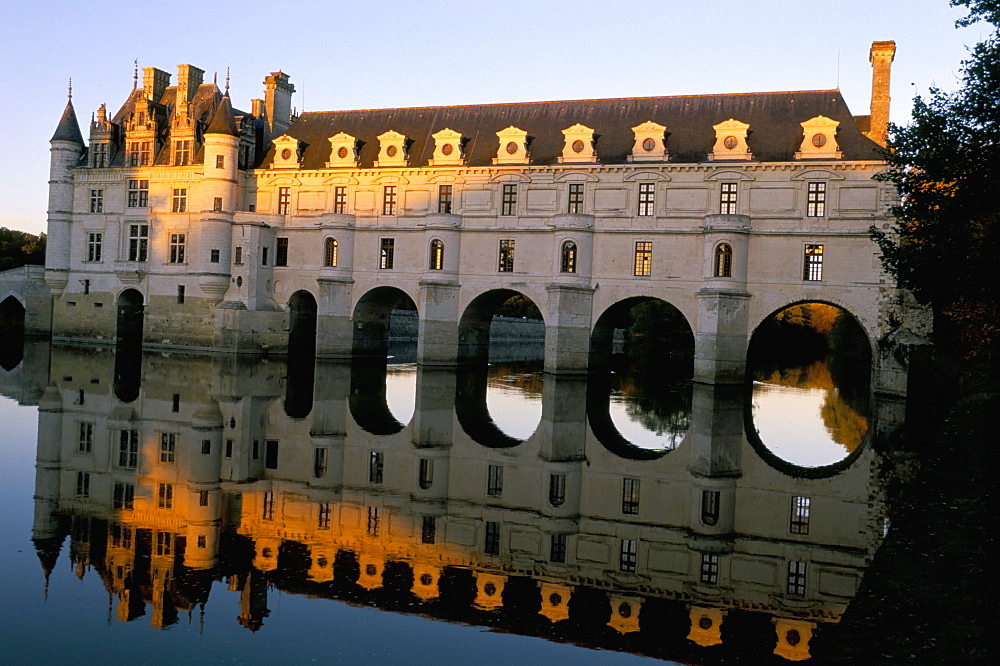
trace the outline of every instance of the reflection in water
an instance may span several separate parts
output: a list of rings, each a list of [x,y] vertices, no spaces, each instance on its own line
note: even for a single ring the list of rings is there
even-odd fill
[[[56,347],[39,405],[33,539],[51,593],[69,586],[57,559],[68,556],[80,577],[98,576],[112,603],[111,615],[124,623],[140,618],[160,628],[201,616],[207,633],[235,625],[257,632],[294,631],[274,609],[308,603],[310,618],[335,605],[347,613],[370,613],[369,607],[680,661],[802,659],[844,612],[879,541],[883,506],[874,448],[862,448],[853,464],[827,479],[792,478],[769,467],[742,436],[743,392],[695,384],[651,423],[690,423],[684,444],[670,455],[628,456],[600,442],[586,419],[597,395],[610,395],[606,382],[594,390],[585,378],[538,375],[517,365],[473,372],[366,364],[317,363],[311,412],[305,418],[286,415],[284,377],[274,360],[259,364],[209,357],[143,355],[145,398],[126,409],[110,389],[113,356]],[[471,395],[499,422],[502,408],[484,407],[494,386],[510,401],[510,412],[532,425],[526,408],[538,409],[537,426],[502,451],[482,446],[464,426],[475,410],[454,403],[454,396]],[[231,635],[222,654],[207,640],[197,644],[207,658],[246,659],[248,645]],[[397,382],[407,386],[412,418],[390,406]],[[109,602],[103,591],[84,599],[101,618]],[[75,599],[67,606],[50,600],[45,614],[80,613]],[[638,401],[646,389],[638,382],[618,384]],[[476,635],[451,648],[472,654]],[[362,656],[371,636],[356,636]],[[116,632],[116,645],[136,638]],[[309,644],[307,635],[288,644]]]
[[[513,439],[526,440],[534,433],[541,418],[542,410],[542,361],[490,365],[488,373],[486,396],[486,403],[489,414],[498,429]]]
[[[400,424],[409,424],[414,414],[416,389],[417,367],[415,363],[402,363],[398,364],[389,364],[386,369],[386,399],[389,411]]]

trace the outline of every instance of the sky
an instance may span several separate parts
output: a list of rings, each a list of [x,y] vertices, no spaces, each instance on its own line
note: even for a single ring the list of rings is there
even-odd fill
[[[301,111],[840,88],[855,115],[869,112],[871,76],[868,54],[872,40],[896,40],[897,50],[891,78],[892,122],[907,124],[913,97],[933,87],[955,91],[966,50],[989,34],[987,24],[957,30],[953,23],[965,13],[942,0],[842,0],[834,4],[803,0],[576,0],[572,2],[549,0],[357,0],[217,3],[212,0],[175,0],[161,3],[61,0],[6,0],[0,28],[0,86],[9,129],[0,147],[0,226],[38,233],[45,230],[49,141],[65,106],[68,80],[73,80],[73,101],[85,138],[90,115],[104,102],[112,116],[132,89],[134,63],[169,71],[175,84],[177,64],[193,64],[223,85],[227,68],[231,69],[231,92],[236,108],[250,109],[250,99],[263,97],[263,77],[276,70],[287,72],[297,89],[292,104]]]

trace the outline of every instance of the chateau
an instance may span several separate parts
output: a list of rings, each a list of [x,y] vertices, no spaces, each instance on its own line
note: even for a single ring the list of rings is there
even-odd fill
[[[546,326],[546,370],[557,373],[586,373],[591,352],[640,299],[659,298],[679,308],[695,335],[695,380],[711,383],[742,382],[748,336],[771,314],[793,303],[821,300],[851,312],[874,343],[894,334],[901,295],[883,273],[867,229],[884,225],[896,192],[871,178],[884,167],[879,153],[888,119],[888,82],[894,42],[874,42],[870,56],[874,71],[871,116],[853,116],[838,90],[662,97],[293,113],[291,77],[280,70],[264,78],[264,98],[251,100],[250,111],[236,110],[228,94],[192,65],[180,65],[174,85],[168,72],[146,67],[119,111],[96,110],[85,142],[70,98],[52,140],[46,281],[53,294],[53,339],[98,342],[140,336],[145,346],[259,353],[313,345],[318,357],[339,358],[384,350],[390,310],[415,309],[419,317],[419,363],[445,366],[484,356],[491,314],[511,295],[522,294],[538,305]],[[905,382],[883,352],[876,375],[882,389],[899,393]]]

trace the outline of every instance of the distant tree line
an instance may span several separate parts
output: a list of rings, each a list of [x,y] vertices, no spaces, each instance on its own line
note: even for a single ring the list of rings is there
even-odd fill
[[[37,236],[29,233],[0,227],[0,271],[16,268],[28,264],[43,265],[45,260],[45,251],[46,237],[44,233]]]

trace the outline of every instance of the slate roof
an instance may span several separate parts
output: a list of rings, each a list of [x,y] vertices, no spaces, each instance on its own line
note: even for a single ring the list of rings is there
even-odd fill
[[[214,113],[203,134],[219,134],[237,137],[239,136],[230,99],[228,93],[221,100],[217,106]]]
[[[61,118],[53,135],[50,141],[69,141],[80,145],[84,145],[84,141],[78,123],[72,101],[68,101]]]
[[[845,160],[880,160],[879,147],[861,133],[839,90],[811,91],[610,99],[316,112],[303,113],[285,133],[308,144],[302,166],[307,169],[324,168],[331,150],[328,138],[342,131],[363,141],[358,162],[362,168],[372,167],[379,150],[378,135],[393,129],[411,139],[408,167],[427,166],[434,153],[434,141],[431,135],[447,127],[463,134],[467,166],[490,166],[500,145],[496,133],[512,125],[526,131],[531,138],[529,149],[531,165],[556,164],[564,145],[562,130],[579,122],[596,130],[598,162],[612,164],[625,163],[634,143],[633,127],[650,120],[667,127],[667,146],[671,162],[705,162],[715,143],[714,125],[731,118],[750,124],[748,142],[755,161],[791,161],[802,143],[802,121],[821,115],[840,121],[837,139]],[[272,162],[274,147],[262,162],[265,167]]]

